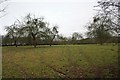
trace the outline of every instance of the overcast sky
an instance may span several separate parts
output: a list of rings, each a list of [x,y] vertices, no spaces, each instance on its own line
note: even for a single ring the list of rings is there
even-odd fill
[[[0,19],[0,34],[6,34],[6,30],[5,32],[4,27],[5,26],[13,24],[16,19],[17,19],[21,20],[26,14],[30,13],[37,16],[37,17],[41,17],[41,16],[45,18],[45,21],[48,21],[51,25],[52,26],[57,24],[59,27],[59,33],[64,35],[65,36],[69,36],[74,32],[85,33],[86,31],[85,25],[91,20],[94,15],[95,15],[96,11],[95,11],[93,6],[97,5],[97,0],[10,0],[3,4],[2,5],[3,8],[5,5],[9,5],[8,6],[6,9],[6,13],[7,15],[1,18]]]

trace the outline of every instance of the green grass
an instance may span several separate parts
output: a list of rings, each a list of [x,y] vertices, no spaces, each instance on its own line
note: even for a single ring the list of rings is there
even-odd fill
[[[34,48],[31,46],[25,46],[13,47],[15,46],[4,47],[2,48],[3,54],[2,53],[3,57],[2,58],[3,62],[2,66],[3,68],[3,72],[2,74],[3,78],[26,78],[36,78],[34,77],[41,78],[57,78],[62,77],[62,78],[66,77],[75,78],[97,78],[95,77],[108,78],[117,77],[118,72],[118,55],[117,50],[118,52],[118,46],[106,45],[64,45],[59,45],[48,47],[50,46],[45,45],[41,45],[36,48]]]

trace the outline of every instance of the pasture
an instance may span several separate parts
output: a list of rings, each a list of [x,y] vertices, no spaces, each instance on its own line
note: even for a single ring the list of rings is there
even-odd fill
[[[36,47],[38,48],[33,48],[33,46],[20,46],[16,47],[12,46],[6,46],[2,48],[2,74],[3,78],[116,78],[118,73],[118,55],[117,50],[118,52],[118,46],[108,45],[99,45],[93,44],[95,45],[88,44],[90,45],[54,45],[50,47],[51,46],[45,45],[40,45]]]

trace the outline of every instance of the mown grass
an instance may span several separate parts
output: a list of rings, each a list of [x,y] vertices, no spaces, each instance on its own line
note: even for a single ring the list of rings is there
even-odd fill
[[[3,54],[2,53],[3,57],[2,58],[3,62],[2,66],[3,68],[3,72],[2,74],[3,78],[45,78],[56,78],[60,77],[65,78],[63,77],[78,78],[94,78],[98,77],[103,78],[113,78],[118,77],[118,55],[117,50],[118,52],[118,46],[108,45],[66,45],[60,45],[52,46],[42,45],[35,48],[34,48],[31,46],[25,46],[13,47],[15,46],[4,47],[2,48]]]

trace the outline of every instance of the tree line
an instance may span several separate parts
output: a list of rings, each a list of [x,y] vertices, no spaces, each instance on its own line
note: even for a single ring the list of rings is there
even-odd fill
[[[18,44],[29,44],[29,43],[24,43],[26,42],[25,41],[23,41],[28,39],[28,42],[30,42],[30,44],[32,44],[33,44],[35,48],[38,43],[37,42],[38,40],[42,40],[46,41],[46,39],[49,43],[51,47],[51,44],[55,37],[57,36],[58,32],[57,28],[58,28],[56,25],[51,28],[49,28],[49,23],[48,23],[43,20],[45,19],[41,17],[39,18],[32,17],[32,16],[33,15],[29,14],[26,16],[25,17],[21,23],[19,20],[18,20],[14,22],[15,23],[9,26],[5,26],[7,27],[5,28],[7,32],[6,36],[4,37],[8,38],[7,41],[7,42],[9,41],[9,42],[17,47]],[[31,43],[30,40],[31,41],[33,42]],[[19,40],[22,39],[23,39],[23,40]],[[10,41],[8,40],[12,40]],[[22,41],[24,42],[21,42]]]
[[[120,5],[119,7],[120,2],[109,0],[100,0],[102,1],[98,1],[98,5],[95,7],[99,7],[101,9],[97,11],[98,13],[94,16],[92,21],[90,22],[85,26],[87,30],[86,34],[85,32],[86,38],[83,38],[83,34],[76,32],[73,33],[71,37],[65,37],[59,34],[58,27],[57,25],[50,27],[50,24],[47,22],[45,22],[43,17],[37,18],[39,17],[32,16],[31,14],[27,14],[22,21],[18,20],[15,21],[14,24],[10,25],[11,26],[6,26],[7,35],[2,36],[2,45],[15,45],[16,47],[19,45],[32,45],[35,47],[38,45],[42,44],[46,45],[59,44],[86,44],[90,43],[95,44],[97,43],[103,45],[103,43],[118,43],[119,39],[120,29],[120,23],[119,25],[120,19]]]

